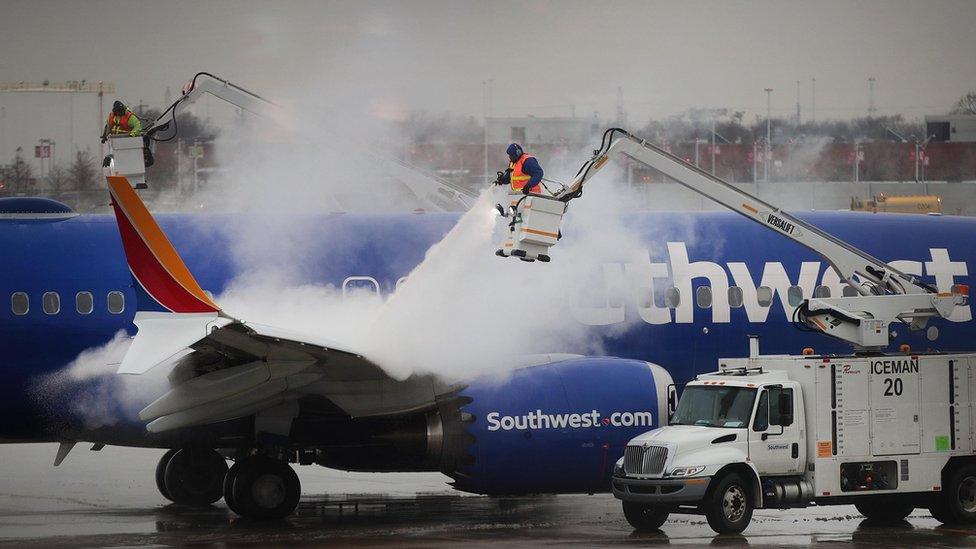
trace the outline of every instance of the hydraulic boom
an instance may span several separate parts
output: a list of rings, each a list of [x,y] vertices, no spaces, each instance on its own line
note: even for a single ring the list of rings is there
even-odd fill
[[[613,128],[605,132],[600,147],[583,166],[569,187],[554,198],[567,203],[581,196],[584,187],[608,161],[613,154],[620,153],[657,170],[677,182],[765,227],[818,253],[836,270],[842,280],[855,289],[859,295],[847,297],[808,298],[796,309],[795,318],[811,329],[846,341],[860,349],[879,349],[889,345],[889,323],[896,321],[906,322],[914,330],[923,328],[931,316],[949,317],[955,306],[966,304],[968,287],[954,287],[952,292],[942,293],[918,278],[900,271],[846,242],[744,191],[621,129]]]

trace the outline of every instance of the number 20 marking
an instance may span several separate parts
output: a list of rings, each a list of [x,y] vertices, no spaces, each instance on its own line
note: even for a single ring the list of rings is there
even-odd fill
[[[902,395],[903,389],[903,382],[901,378],[884,378],[885,389],[883,395],[886,396],[898,396]]]

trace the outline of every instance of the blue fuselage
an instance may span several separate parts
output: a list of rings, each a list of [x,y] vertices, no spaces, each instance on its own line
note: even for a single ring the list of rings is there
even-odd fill
[[[714,370],[720,356],[742,356],[748,334],[760,335],[764,353],[795,353],[810,345],[820,353],[845,352],[848,347],[816,334],[800,332],[790,323],[787,287],[799,286],[808,298],[818,286],[831,284],[823,258],[731,213],[648,213],[626,217],[625,224],[646,243],[648,279],[630,292],[637,298],[582,304],[573,313],[603,340],[606,355],[650,361],[666,368],[679,385],[702,371]],[[0,292],[4,297],[0,315],[0,440],[58,440],[62,419],[50,402],[38,397],[38,380],[70,363],[83,351],[106,343],[120,330],[133,332],[134,296],[115,221],[112,216],[85,215],[63,220],[0,220]],[[387,296],[458,219],[454,214],[394,215],[335,214],[297,219],[301,226],[315,229],[301,235],[302,258],[292,266],[290,282],[341,285],[350,277],[369,277],[379,282],[378,292]],[[898,260],[900,269],[915,273],[946,291],[952,283],[970,283],[968,264],[976,257],[976,218],[841,213],[810,213],[800,216],[886,261]],[[297,223],[295,218],[186,215],[159,215],[159,222],[204,288],[219,295],[236,276],[250,268],[237,259],[248,255],[235,252],[235,232],[260,230],[261,224]],[[930,329],[915,334],[899,326],[892,345],[909,344],[915,350],[969,351],[974,333],[969,306],[957,310],[956,319],[932,321]],[[78,292],[90,292],[95,301],[91,314],[81,314],[75,305]],[[108,293],[123,292],[125,308],[117,315],[109,311]],[[13,295],[24,292],[30,307],[25,314],[14,314]],[[680,303],[664,303],[664,290],[673,286],[680,291]],[[45,308],[45,293],[57,293],[60,309]],[[633,267],[619,263],[604,270],[610,276]],[[761,299],[763,285],[774,291],[771,305]]]

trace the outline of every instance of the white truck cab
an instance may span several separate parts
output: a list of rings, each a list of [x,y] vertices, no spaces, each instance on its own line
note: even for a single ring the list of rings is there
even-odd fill
[[[961,523],[976,523],[976,460],[973,453],[972,402],[976,389],[976,358],[971,355],[879,355],[869,356],[762,356],[721,360],[718,372],[701,375],[685,386],[669,425],[633,438],[613,470],[612,491],[622,501],[626,518],[636,529],[658,529],[673,512],[704,514],[716,532],[740,532],[748,526],[754,508],[781,508],[852,503],[869,519],[901,520],[917,507],[928,507],[939,521]]]

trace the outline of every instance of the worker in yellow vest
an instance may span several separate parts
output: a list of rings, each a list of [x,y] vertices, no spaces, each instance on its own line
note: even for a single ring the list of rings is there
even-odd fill
[[[142,130],[141,122],[135,114],[120,101],[116,100],[109,115],[101,137],[103,144],[109,135],[127,135],[135,137],[140,135]]]
[[[535,157],[525,153],[522,147],[517,143],[511,143],[506,151],[510,161],[509,168],[504,172],[499,172],[495,183],[499,185],[509,185],[511,194],[527,194],[534,193],[539,194],[541,190],[541,184],[544,174],[543,170]]]

